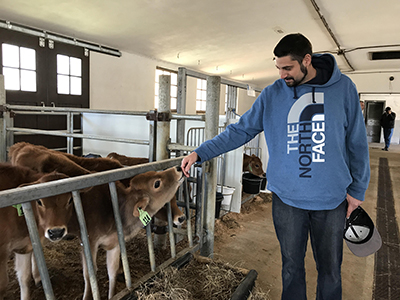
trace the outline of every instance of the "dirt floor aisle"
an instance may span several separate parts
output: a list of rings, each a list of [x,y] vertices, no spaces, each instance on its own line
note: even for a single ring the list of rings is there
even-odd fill
[[[264,291],[270,290],[271,299],[276,300],[280,299],[281,289],[281,262],[279,245],[274,230],[272,221],[271,204],[268,200],[269,194],[263,194],[262,198],[257,198],[244,204],[240,214],[229,214],[222,217],[216,224],[217,230],[226,231],[226,234],[219,234],[216,230],[215,251],[215,257],[247,269],[255,269],[258,273],[257,285]],[[344,244],[344,259],[342,267],[343,300],[369,300],[373,297],[375,254],[364,258],[354,256]],[[394,183],[399,181],[400,151],[400,145],[393,145],[390,152],[381,151],[381,144],[370,145],[371,180],[363,207],[374,221],[376,220],[376,213],[378,182],[379,158],[384,157],[388,159],[391,174],[397,217],[399,221],[400,186]],[[307,288],[308,299],[315,299],[316,281],[317,274],[311,250],[309,246],[306,258]]]

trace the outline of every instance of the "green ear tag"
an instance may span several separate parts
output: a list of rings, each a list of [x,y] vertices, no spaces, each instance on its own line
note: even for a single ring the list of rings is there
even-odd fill
[[[24,215],[23,211],[22,206],[21,204],[16,204],[18,205],[13,205],[13,207],[17,209],[18,216],[22,216]]]
[[[141,210],[143,209],[138,208],[139,214],[139,218],[145,227],[146,226],[150,223],[151,219],[150,215],[145,211]]]

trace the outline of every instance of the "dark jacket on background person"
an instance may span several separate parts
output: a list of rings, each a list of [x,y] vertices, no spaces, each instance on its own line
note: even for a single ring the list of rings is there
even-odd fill
[[[395,121],[396,117],[396,113],[392,112],[389,114],[385,111],[382,115],[381,117],[380,124],[383,128],[394,128]]]

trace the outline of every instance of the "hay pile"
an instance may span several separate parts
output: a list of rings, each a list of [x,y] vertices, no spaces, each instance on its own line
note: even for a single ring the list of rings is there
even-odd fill
[[[242,269],[236,268],[225,262],[218,260],[202,259],[198,258],[191,260],[188,264],[178,271],[176,268],[170,267],[161,272],[154,280],[143,284],[140,288],[140,290],[135,292],[138,300],[163,300],[167,299],[180,300],[201,300],[205,299],[210,300],[225,300],[230,299],[232,294],[246,275],[247,271]],[[257,300],[270,300],[268,293],[263,293],[257,289],[253,291],[248,299]]]

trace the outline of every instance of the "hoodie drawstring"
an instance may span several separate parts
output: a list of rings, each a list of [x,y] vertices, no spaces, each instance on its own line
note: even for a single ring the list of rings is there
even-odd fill
[[[315,98],[315,87],[312,87],[312,102],[315,103],[316,103]]]
[[[316,103],[315,96],[315,87],[312,87],[312,103]],[[298,99],[296,88],[296,86],[292,87],[294,88],[294,94],[293,99]]]

